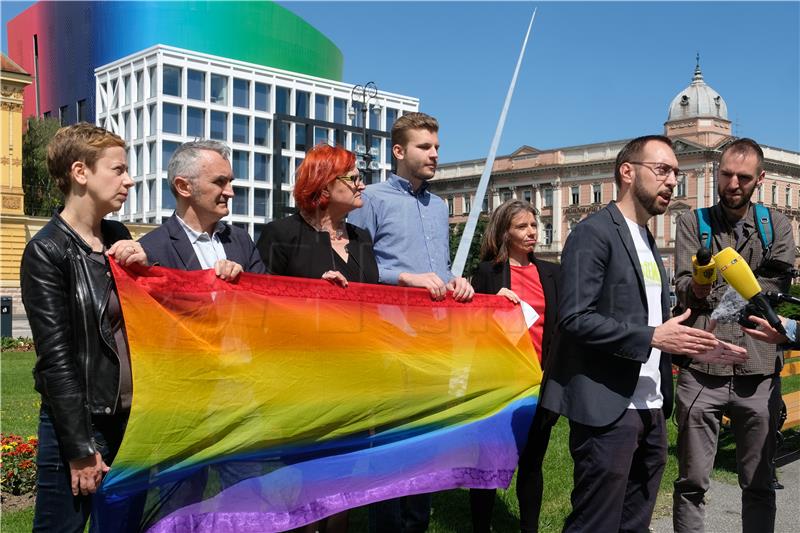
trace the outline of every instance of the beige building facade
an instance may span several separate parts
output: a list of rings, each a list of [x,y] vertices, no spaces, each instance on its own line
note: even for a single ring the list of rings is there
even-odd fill
[[[536,254],[546,259],[558,261],[569,231],[584,217],[600,209],[617,196],[613,174],[616,155],[629,139],[542,150],[525,145],[509,155],[497,157],[493,166],[487,197],[481,206],[475,206],[475,192],[486,161],[478,160],[441,164],[430,189],[448,202],[452,222],[464,222],[471,209],[479,208],[486,212],[512,198],[530,201],[539,212],[539,241]],[[674,273],[674,244],[677,218],[695,208],[712,206],[716,201],[716,171],[721,149],[733,139],[726,104],[720,95],[706,83],[698,63],[691,83],[670,102],[663,133],[671,138],[683,175],[679,177],[668,212],[651,220],[650,228],[662,253],[664,263],[670,278]],[[800,153],[764,145],[766,178],[752,199],[786,214],[791,221],[796,244],[800,231]]]

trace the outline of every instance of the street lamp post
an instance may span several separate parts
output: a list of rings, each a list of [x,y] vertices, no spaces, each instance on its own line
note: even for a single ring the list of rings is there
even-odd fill
[[[354,151],[358,157],[357,168],[363,172],[366,183],[372,183],[372,171],[380,169],[379,162],[375,160],[379,157],[380,153],[378,149],[372,147],[367,131],[367,116],[370,110],[378,116],[382,109],[377,98],[378,89],[375,83],[371,81],[363,85],[355,85],[351,91],[351,106],[347,114],[352,123],[355,119],[357,112],[354,104],[359,101],[361,105],[358,111],[361,117],[362,143],[354,143]],[[370,105],[373,100],[374,104]]]

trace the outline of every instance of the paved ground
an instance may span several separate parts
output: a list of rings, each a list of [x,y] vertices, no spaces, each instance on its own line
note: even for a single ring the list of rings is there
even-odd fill
[[[794,438],[793,442],[789,442],[780,450],[778,476],[785,489],[776,491],[777,505],[775,533],[792,533],[800,531],[800,447]],[[706,508],[706,533],[733,533],[741,531],[741,492],[739,486],[712,480]],[[654,533],[672,533],[672,516],[657,519],[650,527]]]

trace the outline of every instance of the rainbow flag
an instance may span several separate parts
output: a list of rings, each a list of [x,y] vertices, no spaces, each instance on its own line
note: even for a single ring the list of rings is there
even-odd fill
[[[155,532],[283,532],[341,511],[400,496],[461,487],[482,488],[508,487],[536,407],[541,372],[521,311],[501,297],[477,295],[472,303],[432,302],[424,290],[352,283],[346,290],[321,280],[242,274],[235,284],[219,280],[212,271],[183,272],[157,267],[127,271],[112,263],[129,339],[134,389],[133,404],[124,440],[96,499],[95,518],[102,531],[148,530]]]

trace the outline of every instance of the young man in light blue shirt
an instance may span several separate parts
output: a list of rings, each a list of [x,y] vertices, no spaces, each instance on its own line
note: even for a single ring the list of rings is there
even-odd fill
[[[391,136],[392,152],[397,162],[397,170],[384,182],[368,186],[362,193],[364,205],[349,215],[348,222],[366,229],[372,235],[381,283],[426,289],[434,300],[443,300],[449,291],[457,302],[472,301],[474,291],[466,278],[454,276],[450,270],[448,207],[442,199],[428,191],[428,181],[434,176],[438,161],[438,121],[425,113],[409,113],[399,118],[392,127]],[[421,533],[427,530],[430,516],[431,494],[421,494],[379,502],[369,507],[369,527],[371,532],[388,533]]]

